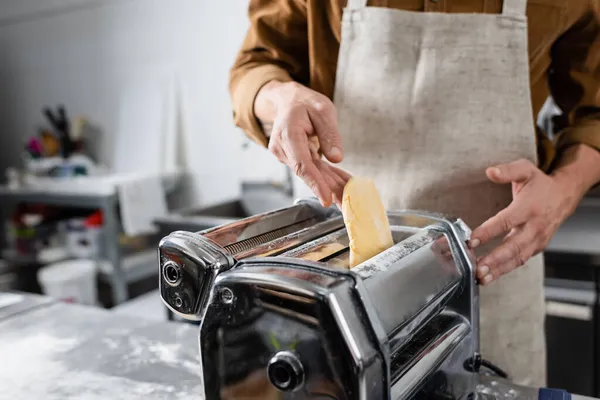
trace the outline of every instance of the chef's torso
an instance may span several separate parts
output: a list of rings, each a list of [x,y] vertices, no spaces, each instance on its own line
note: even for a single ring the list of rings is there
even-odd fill
[[[343,16],[341,41],[334,97],[344,152],[343,168],[356,175],[368,176],[376,182],[388,209],[412,208],[445,213],[460,217],[474,228],[507,206],[512,198],[510,185],[498,185],[490,182],[484,173],[487,167],[520,159],[536,162],[536,148],[529,82],[529,67],[527,44],[526,0],[505,0],[502,14],[452,14],[432,12],[413,12],[366,6],[366,0],[350,0]],[[482,348],[493,360],[513,371],[520,382],[544,384],[543,302],[541,257],[482,291]]]

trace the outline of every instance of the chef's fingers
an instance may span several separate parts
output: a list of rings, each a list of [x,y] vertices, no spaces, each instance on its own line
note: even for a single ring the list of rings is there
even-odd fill
[[[342,202],[344,189],[348,181],[352,177],[349,173],[341,169],[330,164],[327,164],[331,174],[333,175],[335,179],[338,184],[334,193],[334,196],[339,199],[339,203],[335,203],[341,208],[341,204]]]
[[[514,269],[523,265],[527,260],[533,256],[537,249],[536,232],[528,223],[512,231],[507,240],[487,255],[481,258],[477,267],[477,276],[483,284],[488,284],[502,275]]]
[[[335,174],[331,173],[331,171],[328,171],[330,172],[325,174],[328,178],[330,183],[330,187],[332,192],[332,200],[341,210],[342,203],[342,199],[343,187],[340,183],[336,181]]]
[[[337,126],[337,113],[335,107],[332,102],[327,99],[321,99],[319,98],[311,103],[309,110],[309,117],[314,127],[315,133],[318,137],[321,149],[328,160],[334,163],[338,163],[342,161],[343,157],[341,136],[338,131]]]
[[[284,124],[281,123],[281,121],[276,119],[273,124],[271,131],[270,139],[268,143],[268,150],[273,154],[274,154],[279,161],[286,165],[288,164],[288,161],[282,141],[282,133]]]
[[[336,181],[337,185],[334,187],[333,194],[336,205],[341,209],[343,200],[343,193],[345,185],[343,181],[339,179],[335,173],[332,173]]]
[[[345,184],[344,180],[339,177],[331,168],[331,166],[322,160],[318,160],[314,162],[322,173],[326,178],[333,195],[333,200],[338,207],[342,207],[341,206],[343,191]]]
[[[526,182],[533,177],[538,168],[530,161],[525,159],[521,159],[516,161],[491,167],[486,170],[486,174],[491,181],[497,183]]]
[[[344,181],[344,185],[352,176],[352,175],[346,171],[340,168],[333,165],[330,165],[330,168]]]
[[[470,243],[471,248],[475,248],[482,244],[484,244],[501,235],[508,233],[514,228],[519,226],[526,222],[529,216],[530,208],[527,204],[517,200],[513,200],[513,202],[507,207],[486,221],[474,230],[471,236]]]
[[[340,189],[340,194],[342,193],[345,186],[348,180],[343,177],[339,175],[338,169],[331,165],[326,163],[324,163],[329,173],[335,181],[341,190]]]
[[[322,174],[316,166],[315,161],[311,155],[307,135],[303,132],[300,134],[293,134],[285,127],[282,132],[283,139],[281,143],[287,157],[287,164],[297,176],[301,178],[305,183],[318,198],[324,207],[329,207],[331,203],[332,194],[327,183]]]

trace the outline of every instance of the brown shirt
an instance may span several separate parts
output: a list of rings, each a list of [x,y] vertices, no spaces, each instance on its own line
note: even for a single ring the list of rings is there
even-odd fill
[[[540,167],[547,169],[558,152],[575,143],[582,143],[600,150],[600,0],[529,0],[528,5],[530,78],[533,113],[536,117],[550,93],[562,112],[556,123],[561,132],[553,144],[541,130],[537,129],[538,149]],[[264,146],[268,142],[253,111],[254,98],[262,86],[270,80],[297,81],[332,98],[334,90],[336,67],[340,42],[342,9],[346,4],[346,0],[250,0],[249,12],[250,27],[230,74],[230,91],[233,103],[235,123],[251,138]],[[386,7],[415,11],[461,13],[501,13],[503,0],[369,0],[369,6]]]

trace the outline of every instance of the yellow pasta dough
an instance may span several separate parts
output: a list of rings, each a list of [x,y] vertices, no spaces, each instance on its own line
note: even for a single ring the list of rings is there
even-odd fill
[[[377,254],[394,245],[391,232],[385,209],[379,193],[374,183],[371,179],[363,177],[352,177],[347,183],[344,189],[342,203],[342,213],[350,241],[350,264],[351,268],[367,260]]]

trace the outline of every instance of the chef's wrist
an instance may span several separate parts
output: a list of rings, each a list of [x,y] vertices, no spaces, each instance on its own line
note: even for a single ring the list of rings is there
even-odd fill
[[[282,83],[278,81],[273,80],[266,83],[261,87],[256,96],[254,103],[254,112],[257,118],[262,121],[267,122],[273,122],[275,116],[276,110],[274,102],[274,97],[273,92],[276,86]]]
[[[553,193],[553,196],[561,197],[561,219],[566,218],[574,212],[581,201],[586,192],[585,186],[579,178],[574,173],[574,172],[568,169],[558,169],[553,172],[551,176],[558,186],[558,190]]]
[[[600,153],[588,146],[581,144],[577,144],[567,148],[562,152],[558,161],[551,175],[560,185],[564,190],[564,194],[572,197],[574,202],[578,203],[589,190],[600,182]]]
[[[255,98],[254,107],[254,112],[257,118],[261,123],[268,137],[277,114],[277,110],[285,100],[291,88],[298,84],[295,82],[286,82],[275,80],[271,80],[261,87]]]

